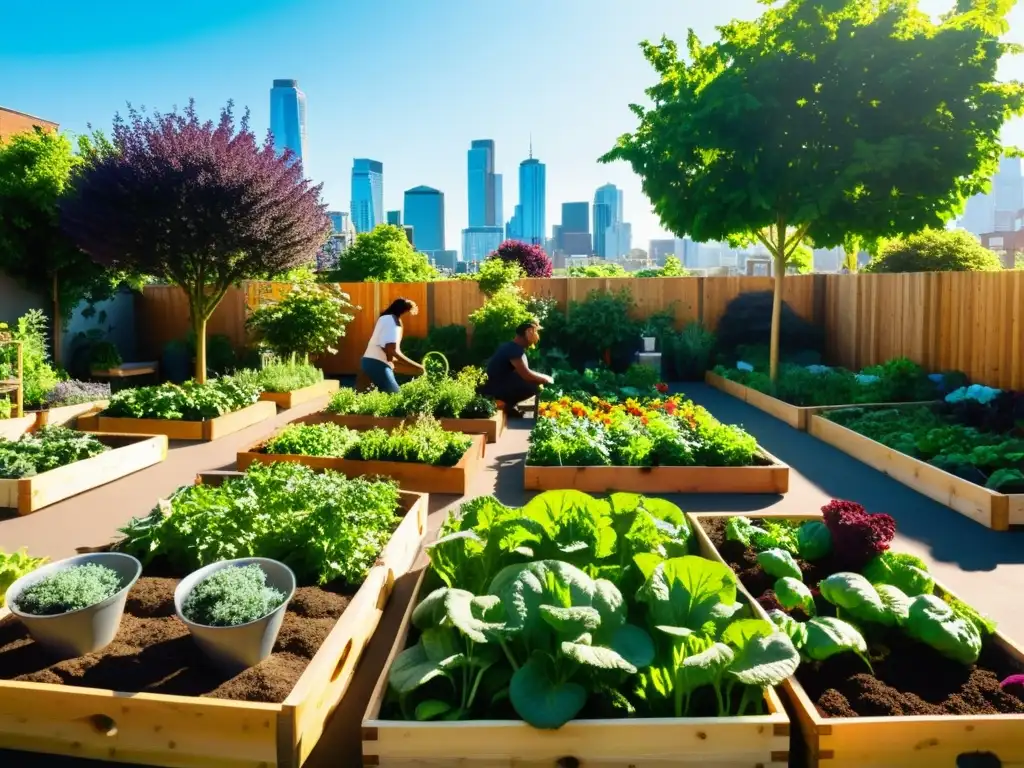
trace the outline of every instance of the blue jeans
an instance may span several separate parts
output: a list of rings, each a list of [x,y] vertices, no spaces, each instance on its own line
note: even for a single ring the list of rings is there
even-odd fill
[[[361,360],[361,365],[362,371],[366,374],[377,389],[383,392],[395,393],[399,392],[399,386],[395,377],[394,370],[385,363],[374,358],[364,357]]]

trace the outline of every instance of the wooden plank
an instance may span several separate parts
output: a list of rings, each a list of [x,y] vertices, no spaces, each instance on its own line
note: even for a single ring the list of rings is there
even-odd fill
[[[133,435],[124,436],[95,434],[100,441],[112,447],[110,451],[27,478],[15,479],[0,479],[0,507],[16,508],[19,515],[26,515],[63,500],[113,481],[160,462],[166,458],[168,441],[165,436],[146,437]]]
[[[298,768],[306,760],[352,680],[352,673],[379,622],[396,580],[411,570],[425,536],[428,505],[426,494],[401,493],[401,521],[367,577],[283,704],[278,704],[156,694],[120,692],[72,686],[0,680],[0,742],[6,748],[91,759],[178,768]],[[0,609],[0,621],[10,613],[7,609]]]
[[[140,419],[116,417],[98,416],[95,426],[99,431],[124,434],[164,435],[171,440],[198,440],[211,441],[233,433],[276,415],[276,404],[266,401],[259,401],[237,411],[204,421],[191,421],[167,419]]]
[[[321,411],[296,420],[291,423],[333,423],[353,429],[360,430],[379,428],[390,430],[399,426],[403,423],[415,423],[417,417],[380,417],[356,415],[337,415]],[[498,438],[506,430],[507,420],[505,412],[499,409],[492,417],[475,419],[438,419],[440,426],[446,431],[470,434],[481,434],[485,436],[487,443],[496,443]]]
[[[0,439],[17,440],[24,434],[35,430],[37,423],[37,412],[33,412],[27,415],[19,417],[4,419],[0,419]]]
[[[829,718],[821,716],[797,679],[792,677],[783,684],[783,692],[796,715],[807,748],[809,768],[932,768],[955,765],[958,756],[966,752],[982,751],[997,754],[1002,766],[1024,766],[1024,715],[989,715]],[[687,513],[701,555],[727,565],[712,543],[699,521],[708,518],[732,517],[734,513]],[[767,518],[799,521],[821,520],[821,513],[799,514],[780,512],[763,512],[746,515],[754,520]],[[1024,664],[1024,649],[997,630],[993,641],[1020,664]],[[762,618],[768,619],[768,614],[740,583],[738,589]],[[956,596],[936,580],[935,594]]]
[[[424,581],[425,570],[420,579],[363,719],[363,765],[393,768],[460,766],[472,768],[577,766],[581,768],[662,768],[666,765],[723,768],[783,767],[788,765],[789,723],[780,700],[773,689],[766,692],[767,715],[725,718],[671,718],[576,720],[557,730],[537,730],[519,721],[414,722],[381,720],[381,707],[387,688],[387,677],[394,659],[406,646],[412,613]]]
[[[237,468],[242,471],[254,463],[288,462],[302,464],[319,471],[330,470],[342,473],[349,477],[368,476],[387,476],[398,482],[400,489],[434,493],[465,495],[470,481],[482,466],[486,441],[483,435],[471,435],[472,443],[457,464],[451,467],[434,466],[410,462],[384,461],[366,461],[329,457],[321,457],[290,454],[268,454],[260,451],[268,440],[262,440],[237,454]]]
[[[110,400],[99,400],[89,402],[44,409],[37,412],[37,428],[43,426],[66,426],[82,417],[96,415],[108,406]]]
[[[263,392],[260,397],[261,400],[273,402],[279,407],[286,410],[314,399],[332,394],[338,391],[340,387],[340,381],[332,379],[326,379],[315,384],[295,390],[284,392]]]
[[[995,492],[895,450],[856,432],[819,416],[811,418],[809,430],[810,434],[926,496],[994,530],[1007,531],[1010,524],[1010,503],[1013,499],[1015,524],[1024,524],[1024,515],[1020,514],[1019,507],[1024,501],[1024,494],[1007,495]]]

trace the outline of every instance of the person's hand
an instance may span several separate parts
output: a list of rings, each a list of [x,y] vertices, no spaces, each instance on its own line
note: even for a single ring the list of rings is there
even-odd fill
[[[542,378],[542,385],[550,385],[554,383],[554,380],[552,376],[548,375],[541,374]]]

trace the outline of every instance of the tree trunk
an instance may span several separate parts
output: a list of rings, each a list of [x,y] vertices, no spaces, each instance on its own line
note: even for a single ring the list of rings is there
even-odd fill
[[[780,351],[780,332],[783,297],[783,282],[786,270],[784,250],[784,244],[773,257],[775,268],[775,276],[770,341],[770,378],[773,388],[777,379]]]
[[[207,321],[203,312],[194,309],[193,316],[193,329],[195,337],[196,350],[195,363],[195,380],[201,384],[206,382],[206,329]]]

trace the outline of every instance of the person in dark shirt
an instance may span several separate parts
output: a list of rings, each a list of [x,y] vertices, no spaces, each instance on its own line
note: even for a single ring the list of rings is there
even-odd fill
[[[501,344],[490,359],[487,366],[487,381],[479,389],[479,393],[503,402],[507,414],[511,417],[517,417],[521,415],[515,405],[536,395],[543,384],[551,384],[554,380],[549,376],[532,371],[527,364],[526,350],[538,343],[541,326],[534,319],[520,324],[516,329],[516,337],[512,340]]]

